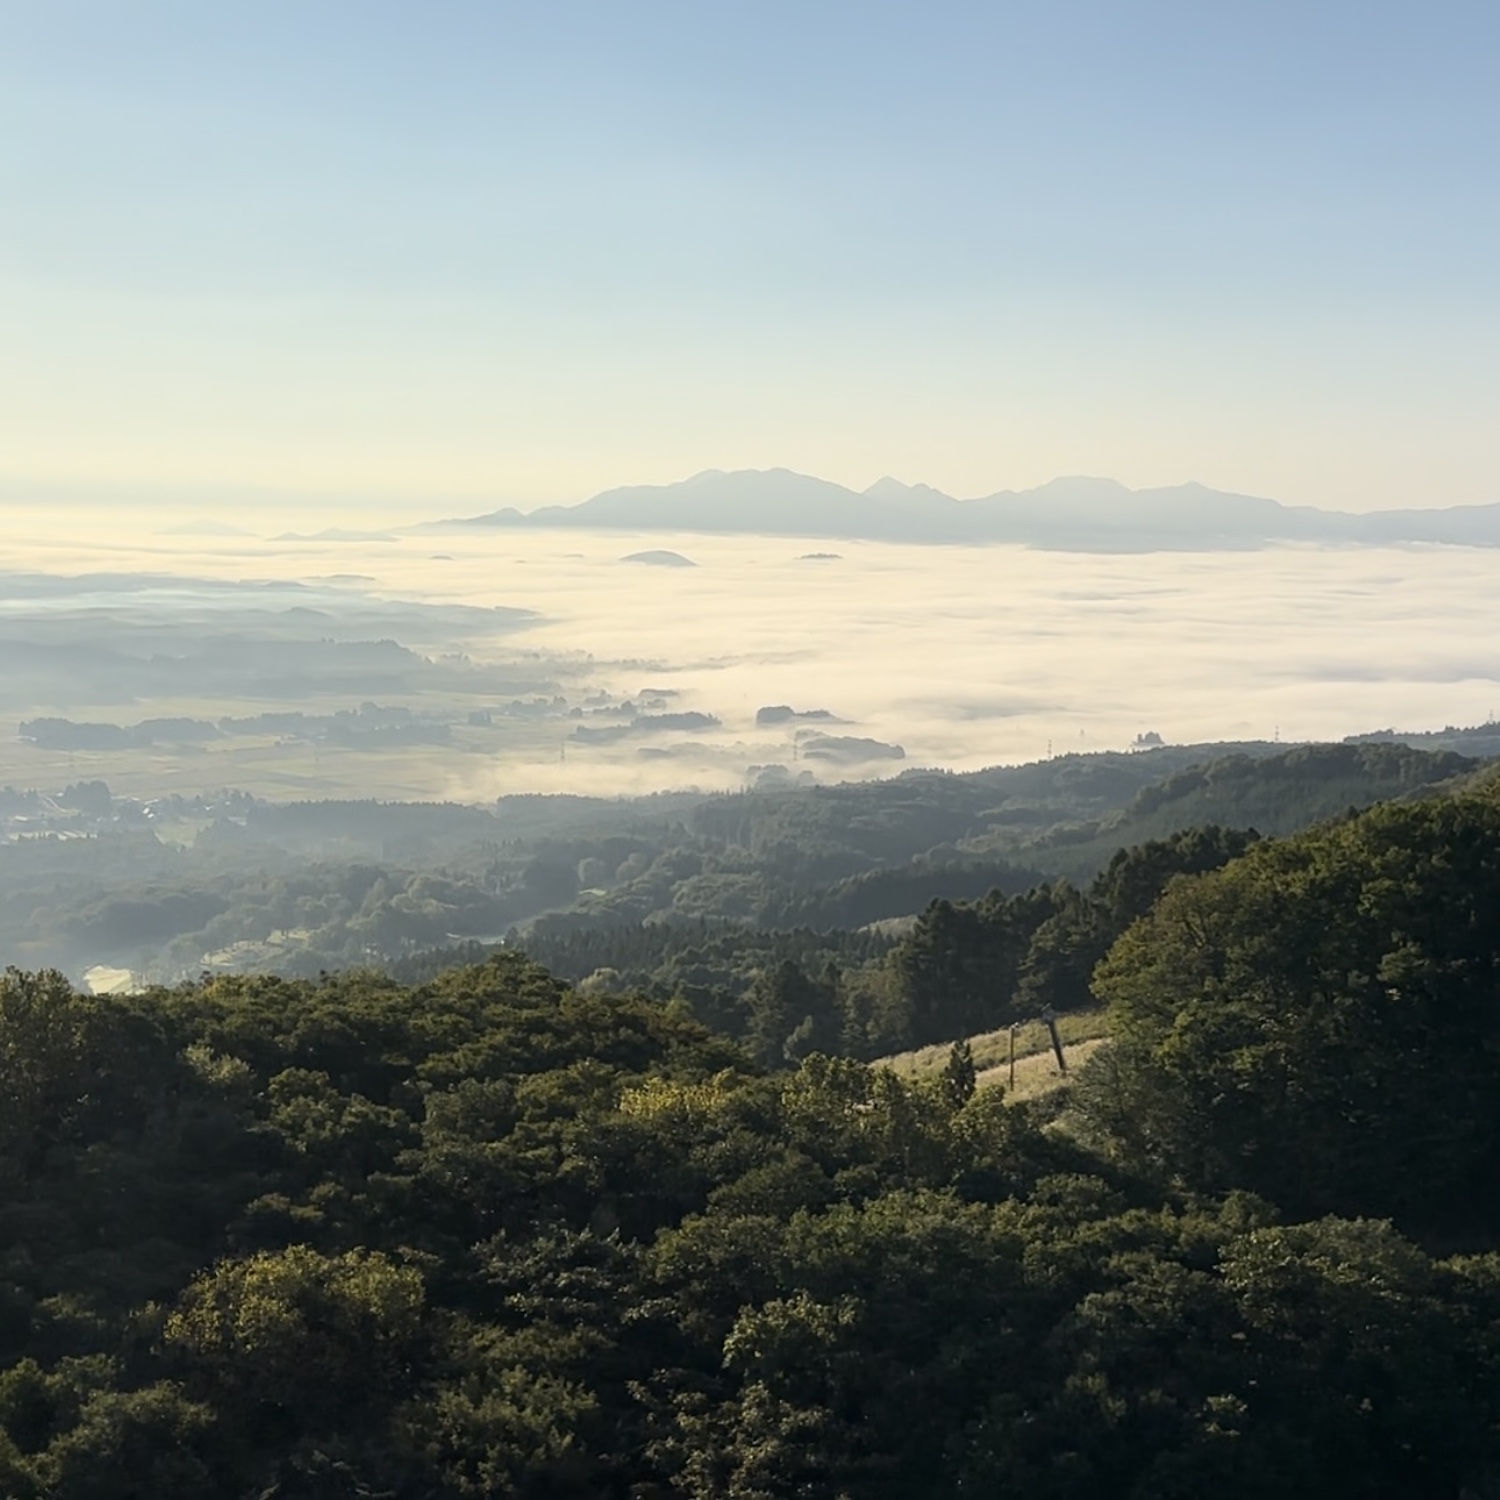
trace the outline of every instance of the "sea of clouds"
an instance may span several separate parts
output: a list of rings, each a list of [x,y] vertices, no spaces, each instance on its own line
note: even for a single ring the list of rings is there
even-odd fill
[[[1386,726],[1414,730],[1487,721],[1500,705],[1500,552],[1460,548],[1277,547],[1253,552],[1104,554],[755,537],[527,531],[390,532],[387,539],[273,541],[289,517],[252,513],[221,517],[255,535],[182,535],[178,511],[9,505],[0,517],[4,568],[60,573],[147,571],[219,579],[321,579],[358,574],[360,590],[407,600],[521,607],[537,612],[536,624],[519,634],[437,643],[498,660],[521,650],[588,655],[586,672],[601,690],[626,696],[654,686],[679,693],[673,706],[716,714],[723,728],[654,758],[588,747],[451,773],[443,790],[475,799],[515,790],[632,791],[741,783],[745,761],[787,760],[792,735],[756,729],[756,709],[768,703],[827,710],[849,723],[837,731],[901,744],[910,764],[967,769],[1068,751],[1123,748],[1148,731],[1172,741],[1333,739]],[[621,560],[643,549],[672,549],[695,566],[664,568]],[[362,529],[346,512],[295,517],[301,533],[326,525]]]

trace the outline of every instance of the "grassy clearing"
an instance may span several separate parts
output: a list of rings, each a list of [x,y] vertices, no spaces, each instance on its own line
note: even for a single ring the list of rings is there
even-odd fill
[[[1040,1020],[1023,1023],[1016,1029],[1016,1062],[1014,1087],[1010,1085],[1010,1032],[1005,1028],[969,1038],[979,1086],[1005,1085],[1008,1100],[1030,1099],[1067,1085],[1067,1080],[1060,1075],[1047,1028]],[[1080,1066],[1108,1035],[1108,1023],[1103,1009],[1070,1013],[1058,1017],[1057,1025],[1070,1071]],[[888,1067],[906,1079],[926,1078],[941,1072],[950,1055],[951,1043],[942,1043],[884,1058],[876,1065]]]
[[[881,1059],[879,1065],[888,1067],[904,1078],[922,1078],[941,1072],[948,1059],[951,1043],[942,1043]],[[1057,1025],[1071,1066],[1073,1050],[1078,1044],[1097,1041],[1107,1035],[1108,1025],[1103,1009],[1067,1013],[1058,1017]],[[1004,1079],[985,1076],[1008,1067],[1010,1030],[1003,1028],[969,1038],[974,1064],[983,1081],[992,1082]],[[1016,1034],[1018,1089],[1021,1060],[1044,1054],[1055,1071],[1055,1059],[1051,1059],[1051,1042],[1046,1026],[1039,1020],[1021,1023]]]
[[[1007,1101],[1030,1099],[1067,1086],[1069,1079],[1059,1074],[1056,1061],[1049,1044],[1048,1049],[1017,1060],[1014,1086],[1010,1086],[1008,1062],[979,1072],[977,1080],[979,1086],[1001,1085],[1005,1087]],[[1092,1037],[1064,1046],[1064,1053],[1071,1075],[1104,1041],[1105,1037]]]

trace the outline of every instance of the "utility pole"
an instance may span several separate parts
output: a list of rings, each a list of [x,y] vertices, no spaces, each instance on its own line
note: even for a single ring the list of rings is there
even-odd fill
[[[1049,1031],[1060,1074],[1067,1075],[1067,1066],[1063,1047],[1057,1027],[1057,1014],[1049,1004],[1041,1013],[1041,1018],[1046,1025]]]

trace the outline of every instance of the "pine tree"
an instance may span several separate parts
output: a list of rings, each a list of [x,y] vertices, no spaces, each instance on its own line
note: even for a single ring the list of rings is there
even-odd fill
[[[956,1106],[961,1106],[972,1097],[977,1087],[977,1073],[968,1039],[962,1039],[953,1043],[942,1075],[945,1089]]]

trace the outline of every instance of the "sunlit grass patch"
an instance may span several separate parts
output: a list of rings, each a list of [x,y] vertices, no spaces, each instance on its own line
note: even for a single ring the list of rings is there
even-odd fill
[[[1007,1082],[1010,1053],[1010,1028],[1002,1028],[968,1038],[974,1065],[982,1083]],[[1029,1065],[1027,1076],[1042,1079],[1047,1071],[1031,1061],[1039,1057],[1056,1074],[1050,1036],[1046,1025],[1039,1019],[1020,1023],[1015,1035],[1015,1054],[1017,1061],[1017,1096],[1021,1094],[1022,1063]],[[1056,1024],[1071,1067],[1077,1050],[1079,1062],[1086,1053],[1081,1044],[1093,1044],[1107,1035],[1109,1029],[1103,1009],[1060,1014]],[[879,1064],[906,1078],[923,1078],[941,1072],[948,1060],[952,1043],[941,1043],[881,1059]]]

